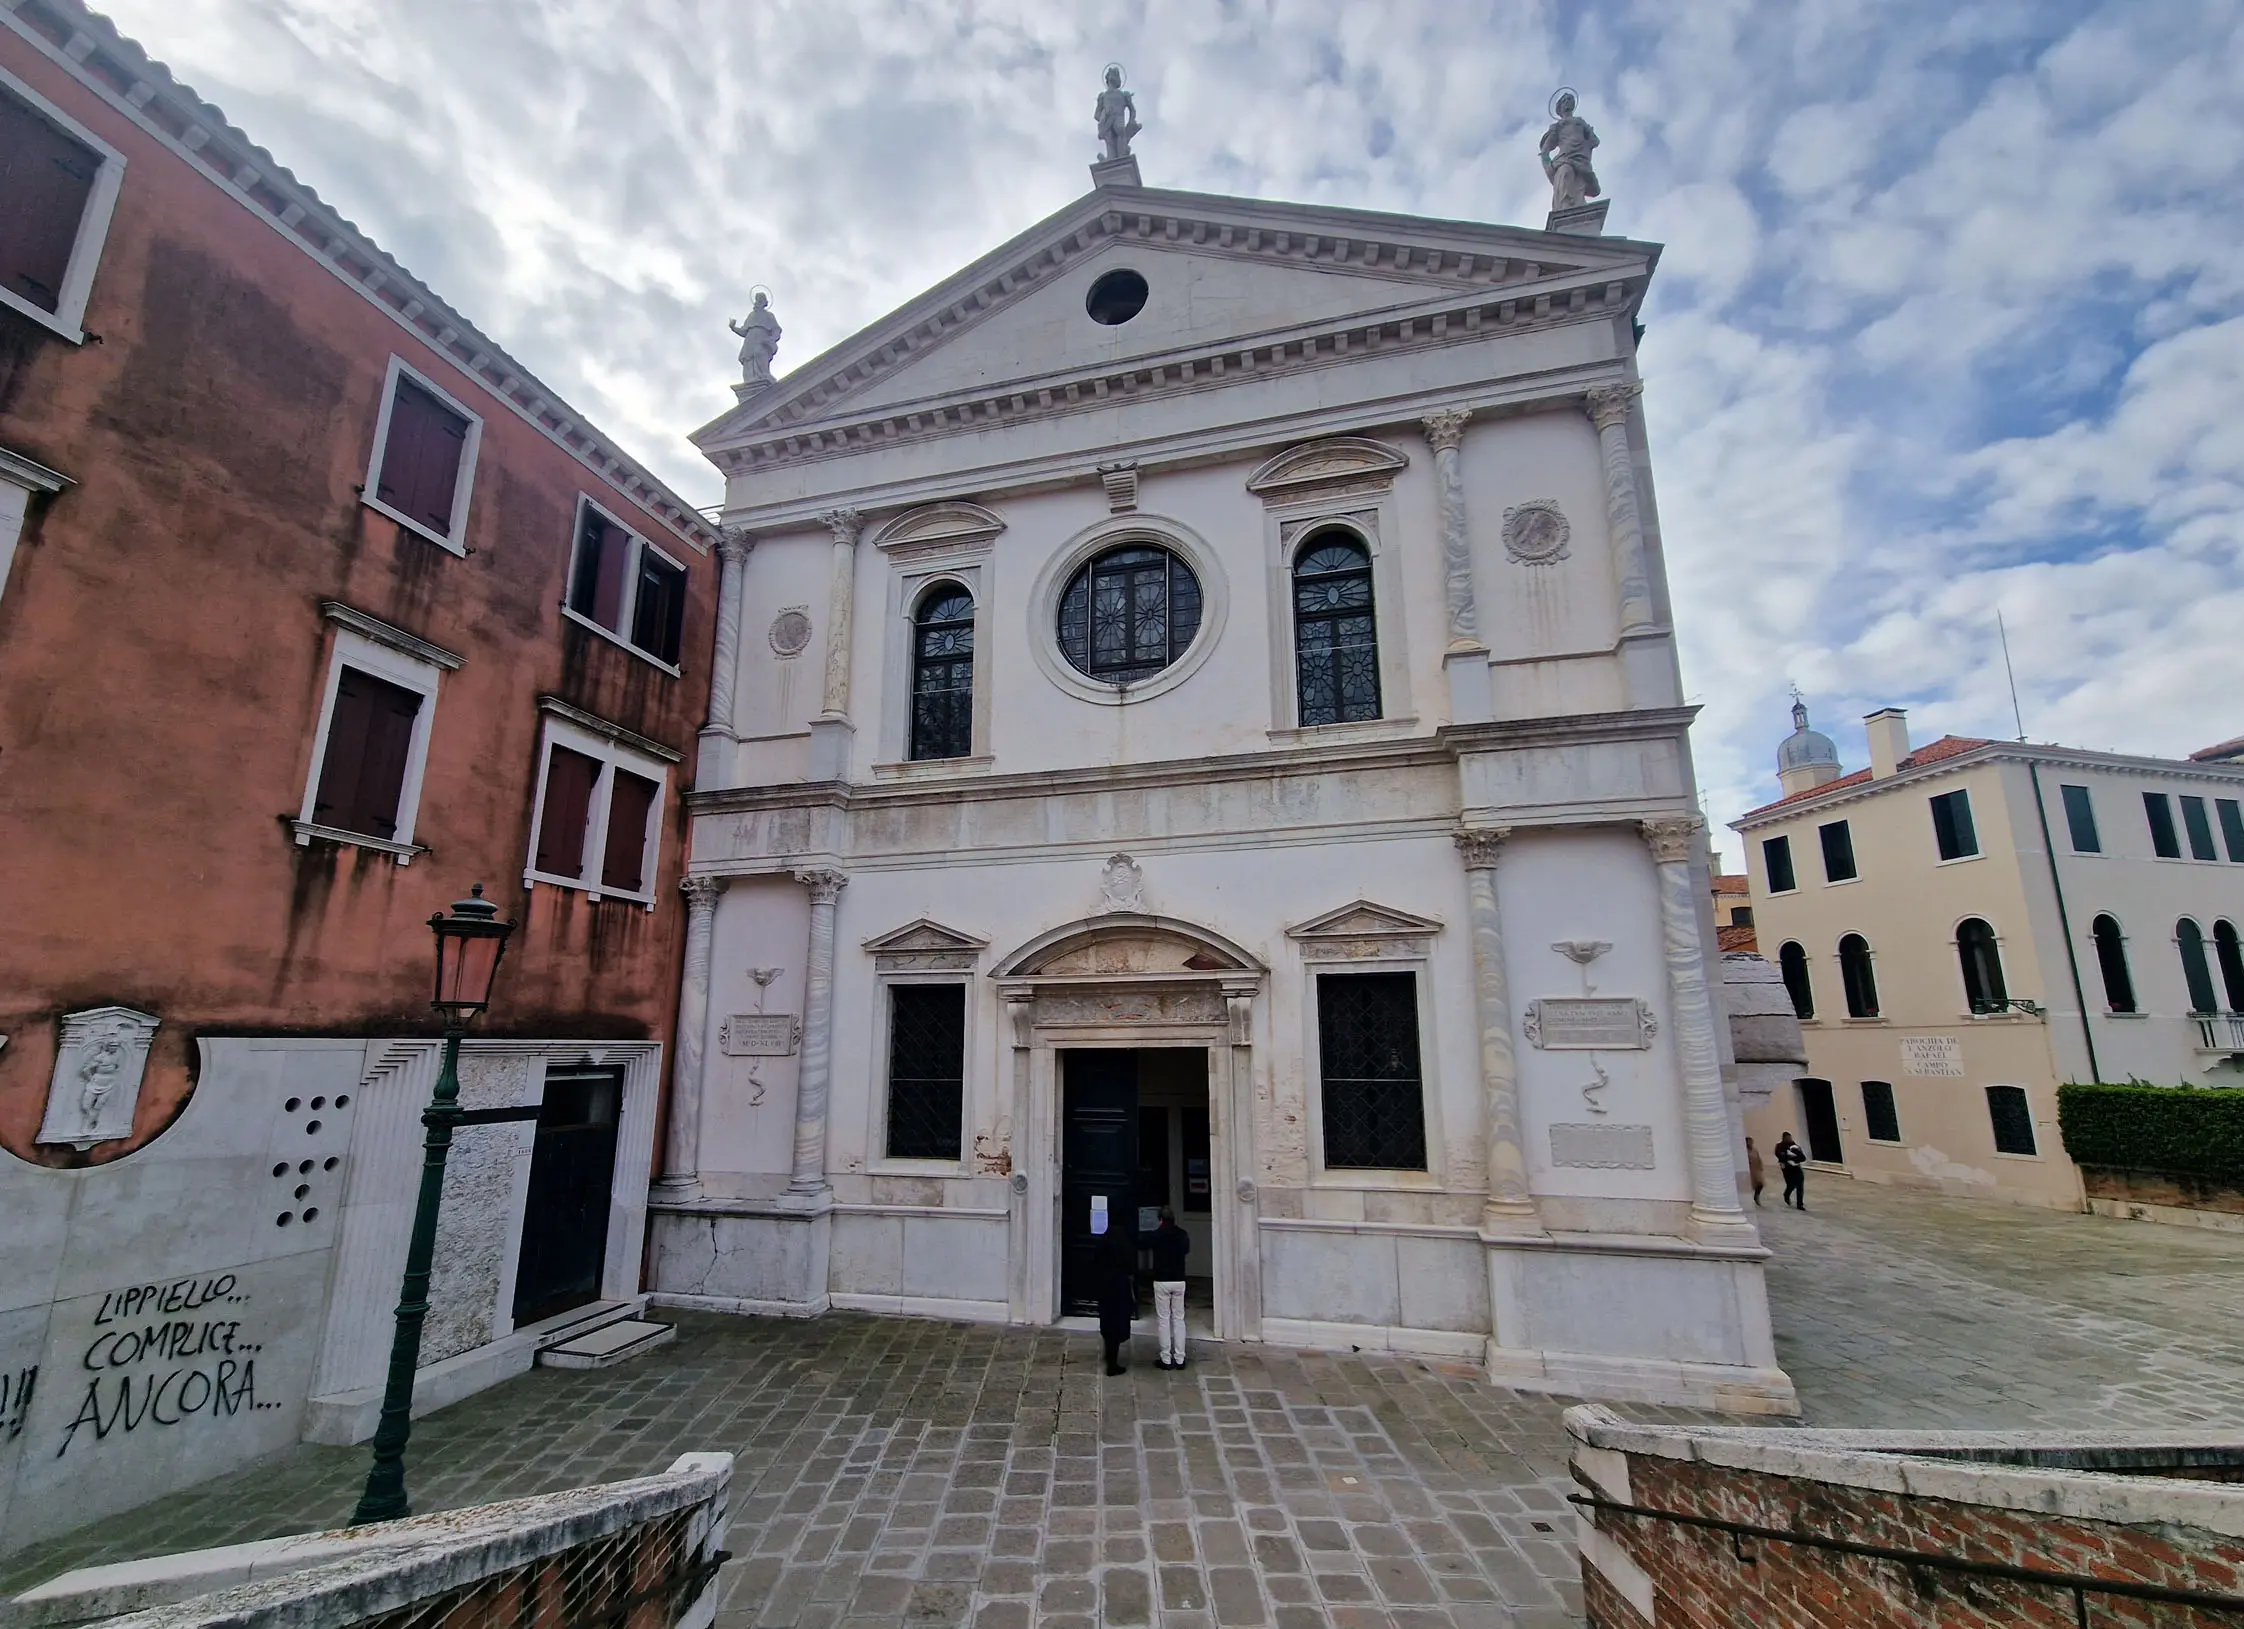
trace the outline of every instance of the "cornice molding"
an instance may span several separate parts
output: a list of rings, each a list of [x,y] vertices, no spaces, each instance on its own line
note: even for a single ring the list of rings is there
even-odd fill
[[[659,741],[582,709],[553,694],[541,694],[536,698],[539,710],[644,755],[674,764],[682,762],[683,753]]]
[[[716,531],[695,509],[592,426],[517,361],[374,243],[207,102],[101,16],[74,0],[0,0],[0,25],[13,31],[101,101],[144,131],[474,380],[488,393],[698,552],[706,553],[716,542]]]
[[[383,620],[332,599],[324,599],[319,602],[323,617],[369,640],[429,665],[448,670],[457,670],[464,665],[464,657]]]
[[[25,490],[53,494],[77,484],[73,479],[22,455],[0,448],[0,478]]]
[[[2194,780],[2215,786],[2244,791],[2244,764],[2232,766],[2101,753],[2088,749],[2038,746],[1997,740],[1928,764],[1902,769],[1890,776],[1850,785],[1836,791],[1819,788],[1815,794],[1754,810],[1727,824],[1730,830],[1741,832],[1780,824],[1808,814],[1819,814],[1877,797],[1891,790],[1993,762],[2017,762],[2174,780]]]

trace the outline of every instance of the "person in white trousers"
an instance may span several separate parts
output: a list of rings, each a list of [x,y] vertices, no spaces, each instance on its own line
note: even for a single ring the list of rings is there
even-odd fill
[[[1159,1226],[1149,1239],[1156,1316],[1159,1339],[1159,1368],[1181,1370],[1186,1366],[1185,1301],[1186,1264],[1190,1249],[1190,1235],[1177,1226],[1172,1208],[1163,1205],[1159,1212]]]

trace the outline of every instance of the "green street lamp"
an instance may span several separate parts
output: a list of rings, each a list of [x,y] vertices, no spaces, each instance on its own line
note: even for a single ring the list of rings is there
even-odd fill
[[[499,919],[496,905],[482,899],[483,885],[477,883],[470,896],[430,919],[437,952],[434,1005],[445,1017],[441,1071],[422,1119],[427,1131],[423,1171],[403,1279],[381,1415],[373,1441],[373,1464],[351,1525],[402,1518],[410,1514],[402,1460],[410,1433],[413,1389],[418,1366],[445,1167],[459,1110],[457,1062],[467,1023],[487,1007],[496,971],[514,924]]]

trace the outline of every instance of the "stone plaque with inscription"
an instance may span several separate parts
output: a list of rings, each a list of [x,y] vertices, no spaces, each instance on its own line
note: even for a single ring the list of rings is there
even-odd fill
[[[1575,997],[1546,998],[1530,1003],[1523,1028],[1529,1042],[1542,1050],[1623,1050],[1648,1048],[1657,1025],[1646,1003],[1636,998]]]
[[[720,1031],[720,1048],[728,1056],[761,1057],[785,1057],[795,1052],[799,1031],[797,1020],[793,1014],[735,1014],[726,1020]]]
[[[1899,1039],[1904,1073],[1921,1077],[1961,1077],[1965,1074],[1959,1038],[1952,1036],[1912,1036]]]
[[[1553,1165],[1566,1168],[1651,1170],[1655,1168],[1652,1126],[1625,1124],[1557,1123],[1549,1127]]]

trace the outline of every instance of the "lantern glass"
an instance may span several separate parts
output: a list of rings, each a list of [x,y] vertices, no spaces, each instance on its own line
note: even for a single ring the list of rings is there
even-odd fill
[[[482,899],[482,884],[475,885],[470,898],[455,902],[450,911],[431,917],[429,925],[436,938],[437,966],[433,1005],[453,1019],[463,1020],[487,1008],[498,966],[514,924],[498,919],[496,906]]]

